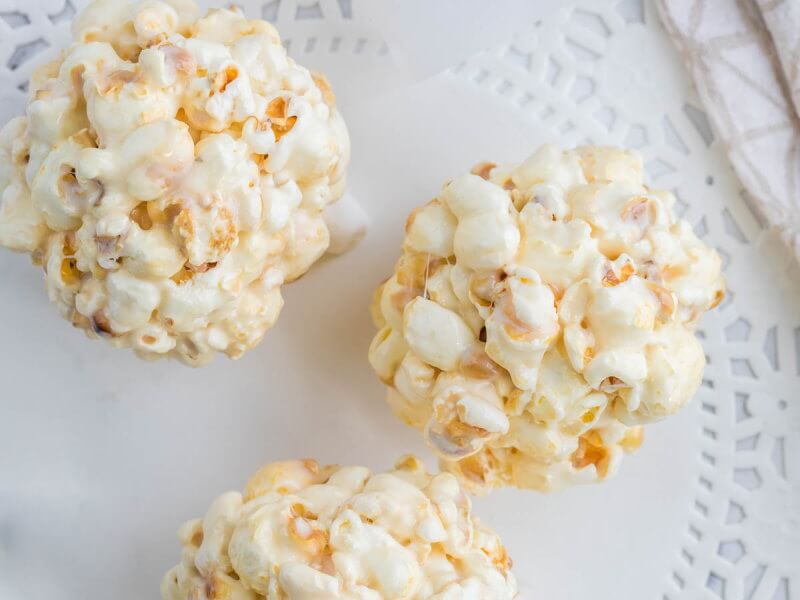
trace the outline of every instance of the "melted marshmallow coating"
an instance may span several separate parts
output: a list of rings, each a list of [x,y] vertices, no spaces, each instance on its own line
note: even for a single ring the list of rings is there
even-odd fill
[[[26,116],[12,120],[0,132],[0,245],[30,254],[45,269],[47,291],[64,317],[93,337],[104,337],[117,347],[131,347],[144,358],[171,355],[193,366],[205,363],[219,351],[236,358],[259,342],[282,308],[281,285],[302,275],[326,250],[330,236],[321,212],[343,193],[350,141],[327,82],[288,58],[274,27],[265,21],[246,19],[237,9],[213,10],[198,20],[191,0],[140,1],[96,0],[73,22],[73,44],[56,60],[33,73]]]
[[[516,596],[516,584],[510,569],[510,560],[498,537],[470,515],[470,500],[450,473],[429,475],[419,460],[407,456],[391,471],[374,475],[365,467],[322,467],[310,460],[273,463],[261,469],[248,483],[245,493],[229,492],[215,499],[204,519],[187,522],[178,533],[183,549],[181,562],[165,575],[161,588],[163,600],[510,600]]]
[[[674,414],[690,400],[701,381],[705,355],[693,332],[699,317],[725,296],[718,254],[698,240],[688,223],[673,216],[674,195],[644,186],[642,159],[634,152],[605,147],[582,147],[568,152],[544,145],[521,164],[508,167],[485,163],[445,185],[439,197],[412,212],[407,222],[403,253],[392,276],[376,291],[371,312],[379,330],[369,350],[370,364],[389,387],[388,402],[402,420],[422,431],[448,470],[457,475],[465,487],[478,494],[505,485],[548,491],[575,483],[602,480],[616,470],[623,453],[640,446],[643,424]]]

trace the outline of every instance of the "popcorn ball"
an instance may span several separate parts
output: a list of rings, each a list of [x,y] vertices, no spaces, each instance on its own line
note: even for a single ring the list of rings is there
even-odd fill
[[[516,588],[509,557],[497,536],[470,515],[470,501],[452,474],[429,475],[417,458],[405,457],[392,471],[374,475],[365,467],[320,466],[311,460],[272,463],[256,473],[247,485],[244,495],[231,491],[215,499],[204,519],[187,522],[178,533],[183,548],[181,562],[165,575],[160,589],[164,600],[257,600],[262,598],[296,600],[503,600],[515,598]]]
[[[642,441],[642,425],[675,413],[689,401],[700,384],[705,358],[694,332],[699,317],[721,301],[725,293],[718,254],[697,239],[688,223],[673,216],[674,195],[644,185],[642,160],[636,152],[606,147],[583,147],[567,152],[545,145],[520,165],[501,166],[485,163],[445,185],[439,197],[413,211],[406,224],[403,252],[393,275],[376,291],[371,312],[379,330],[371,345],[368,359],[388,388],[388,403],[402,420],[421,431],[449,470],[472,492],[481,493],[505,485],[548,491],[576,483],[602,480],[615,472],[624,452],[636,449]]]
[[[0,133],[0,245],[26,253],[45,268],[47,292],[65,318],[94,337],[104,337],[117,347],[131,347],[143,357],[174,356],[191,365],[203,364],[219,351],[235,358],[258,343],[282,309],[281,285],[300,277],[326,250],[330,238],[322,211],[343,194],[349,151],[348,134],[325,77],[311,73],[288,57],[272,24],[246,19],[238,9],[213,10],[199,20],[191,0],[140,1],[96,0],[73,23],[74,41],[58,60],[40,67],[32,76],[27,114],[8,123]]]

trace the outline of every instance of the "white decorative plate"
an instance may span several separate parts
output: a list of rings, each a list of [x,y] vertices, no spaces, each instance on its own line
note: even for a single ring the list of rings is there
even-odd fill
[[[408,210],[433,196],[443,181],[482,159],[518,161],[543,141],[572,145],[586,140],[639,147],[655,185],[676,189],[685,217],[724,255],[730,298],[701,322],[709,363],[704,384],[693,405],[674,419],[648,428],[644,447],[624,462],[619,477],[600,486],[575,488],[551,497],[509,489],[475,501],[476,512],[501,533],[513,556],[524,599],[800,599],[800,270],[752,211],[710,130],[681,66],[648,1],[567,0],[503,46],[470,59],[453,70],[411,85],[392,85],[391,52],[348,0],[243,2],[246,12],[276,20],[297,59],[329,73],[354,140],[350,187],[373,219],[369,236],[355,252],[320,265],[286,291],[287,307],[261,346],[236,362],[220,359],[201,371],[170,363],[149,363],[85,338],[62,321],[47,300],[40,272],[23,257],[0,252],[0,599],[139,600],[156,597],[160,576],[179,556],[174,530],[184,519],[200,515],[216,492],[237,487],[263,462],[297,456],[387,468],[400,453],[415,451],[434,463],[418,435],[395,420],[383,402],[383,390],[367,364],[366,351],[373,332],[367,309],[372,288],[392,270]],[[32,67],[68,39],[68,20],[80,3],[62,0],[0,0],[0,121],[24,109],[24,85]]]

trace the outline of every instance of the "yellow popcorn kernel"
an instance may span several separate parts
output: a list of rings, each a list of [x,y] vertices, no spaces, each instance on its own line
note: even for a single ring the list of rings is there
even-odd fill
[[[610,463],[610,455],[599,433],[593,429],[579,437],[579,447],[571,456],[572,465],[577,469],[582,469],[590,465],[594,465],[598,476],[602,479],[607,475]]]
[[[489,180],[491,171],[496,167],[497,167],[496,163],[485,161],[476,164],[469,172],[480,177],[485,180]]]
[[[149,202],[141,202],[131,211],[130,216],[131,220],[139,226],[143,230],[150,230],[153,225],[153,221],[150,215]]]
[[[284,97],[278,97],[271,101],[267,107],[267,115],[270,119],[271,123],[271,127],[277,143],[281,138],[292,130],[297,120],[297,116],[287,116],[286,113],[288,106]]]
[[[644,436],[644,428],[641,426],[636,426],[627,430],[619,443],[622,448],[627,452],[632,452],[639,448],[643,442]]]
[[[62,260],[60,273],[62,281],[67,285],[70,286],[77,284],[80,280],[81,274],[77,267],[77,260],[74,258],[66,258]]]
[[[186,283],[192,279],[194,275],[194,271],[189,267],[188,262],[176,273],[169,278],[177,285],[182,285]]]
[[[712,309],[718,306],[722,301],[725,297],[725,293],[724,290],[718,290],[715,294],[714,299],[710,307],[710,309]]]

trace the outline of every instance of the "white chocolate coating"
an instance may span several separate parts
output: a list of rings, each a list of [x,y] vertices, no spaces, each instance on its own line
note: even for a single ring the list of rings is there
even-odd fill
[[[289,59],[273,26],[264,21],[246,19],[237,9],[213,10],[198,20],[192,0],[95,0],[73,23],[74,42],[58,60],[38,68],[33,77],[27,115],[13,120],[0,131],[0,245],[29,254],[45,267],[48,293],[65,318],[91,335],[106,338],[118,347],[131,347],[146,359],[170,355],[192,365],[204,364],[219,351],[236,358],[259,342],[282,308],[281,285],[300,277],[327,249],[330,237],[322,211],[343,194],[350,140],[326,81]]]
[[[369,350],[370,363],[389,388],[388,403],[403,421],[421,430],[442,459],[443,467],[457,475],[465,487],[478,494],[505,485],[549,491],[580,482],[600,481],[615,471],[623,454],[642,443],[641,425],[674,414],[692,398],[701,380],[705,356],[694,334],[697,319],[725,296],[719,256],[696,237],[688,224],[672,215],[673,195],[644,186],[642,159],[634,152],[604,147],[584,147],[566,152],[544,145],[523,163],[514,166],[478,165],[472,173],[448,182],[437,199],[413,211],[407,222],[403,253],[392,276],[376,292],[371,312],[379,330]]]
[[[256,600],[265,598],[296,600],[510,600],[516,596],[516,582],[510,570],[511,561],[497,536],[470,515],[471,502],[451,474],[428,475],[419,459],[406,456],[392,471],[374,475],[365,467],[321,467],[312,460],[271,463],[252,476],[244,495],[231,491],[215,499],[204,519],[187,522],[178,533],[183,548],[181,562],[165,575],[161,588],[163,600]]]

